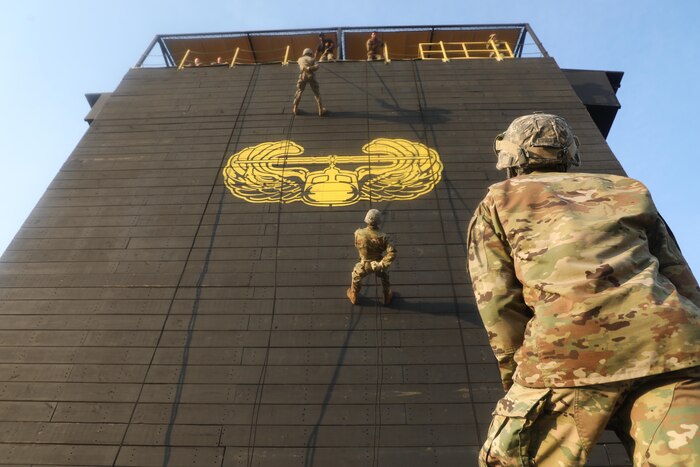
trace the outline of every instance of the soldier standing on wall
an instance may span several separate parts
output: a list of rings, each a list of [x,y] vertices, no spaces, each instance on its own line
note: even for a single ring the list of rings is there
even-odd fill
[[[297,82],[293,105],[293,113],[297,116],[299,102],[306,85],[309,84],[315,97],[317,103],[318,115],[322,116],[326,113],[326,109],[322,105],[319,86],[314,73],[320,68],[313,57],[314,53],[309,47],[303,51],[303,55],[299,58],[297,62],[300,69],[300,74]]]
[[[579,165],[579,143],[565,119],[544,113],[519,117],[494,141],[499,169],[508,169],[508,180],[492,185],[473,216],[468,231],[468,266],[478,306],[500,369],[506,396],[498,402],[479,460],[480,465],[584,465],[591,449],[607,425],[616,431],[636,466],[700,466],[700,289],[668,228],[657,211],[645,186],[631,178],[599,174],[565,173],[570,165]]]
[[[328,61],[335,61],[335,51],[334,53],[335,45],[331,38],[325,38],[323,41],[323,47],[320,58],[319,57],[319,62]]]
[[[330,38],[325,37],[324,33],[320,33],[318,37],[319,37],[319,43],[316,50],[315,58],[317,58],[319,62],[328,61],[335,61],[335,56],[334,52],[335,46],[334,41]]]
[[[396,251],[390,240],[389,236],[379,230],[379,225],[382,220],[381,212],[376,209],[370,209],[367,213],[365,219],[366,227],[358,229],[354,232],[355,244],[361,260],[353,268],[351,286],[347,291],[347,295],[352,304],[357,304],[357,295],[360,291],[362,278],[373,272],[381,279],[383,290],[383,305],[388,306],[392,300],[393,294],[390,287],[390,279],[387,271],[396,256]]]

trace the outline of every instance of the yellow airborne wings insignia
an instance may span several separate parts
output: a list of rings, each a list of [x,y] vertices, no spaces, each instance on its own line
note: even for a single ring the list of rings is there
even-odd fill
[[[361,148],[364,155],[350,155],[304,156],[302,147],[291,141],[266,142],[245,149],[231,156],[223,172],[225,184],[233,195],[253,203],[275,202],[286,203],[300,201],[313,206],[347,206],[362,200],[384,201],[393,200],[410,200],[432,191],[440,180],[443,167],[437,152],[422,144],[401,139],[378,138]],[[309,167],[324,166],[313,171]]]

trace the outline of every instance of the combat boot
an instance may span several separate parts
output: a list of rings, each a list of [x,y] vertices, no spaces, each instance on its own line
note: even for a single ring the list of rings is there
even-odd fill
[[[317,97],[316,99],[318,111],[318,115],[321,116],[325,115],[326,111],[326,110],[323,106],[320,98]]]
[[[352,288],[348,288],[346,292],[346,294],[348,298],[353,305],[357,305],[357,292]]]
[[[392,300],[393,296],[393,292],[389,289],[385,290],[384,289],[383,304],[385,306],[389,306]]]

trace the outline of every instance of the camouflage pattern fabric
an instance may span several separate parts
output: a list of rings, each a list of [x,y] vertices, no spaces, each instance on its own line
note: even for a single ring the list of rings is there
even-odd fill
[[[580,165],[580,157],[578,149],[579,143],[565,119],[556,115],[546,114],[533,114],[516,118],[504,133],[498,135],[494,144],[498,159],[496,168],[500,169],[517,167],[521,168],[551,166],[561,165],[565,167]]]
[[[391,242],[390,237],[374,226],[368,225],[367,227],[356,230],[354,234],[356,247],[360,256],[360,260],[353,269],[352,274],[352,287],[355,292],[359,292],[362,278],[373,272],[381,279],[384,291],[388,291],[390,287],[390,279],[387,270],[395,258],[396,254],[396,250]],[[372,270],[371,265],[372,261],[380,262],[380,268],[374,271]]]
[[[639,379],[575,388],[528,388],[515,383],[505,397],[498,402],[486,441],[479,455],[479,466],[584,466],[591,450],[607,424],[613,427],[622,441],[635,466],[654,466],[675,467],[700,465],[700,434],[697,427],[700,422],[700,368],[689,369]]]
[[[303,56],[299,58],[297,62],[300,69],[300,74],[296,86],[296,90],[294,100],[298,102],[307,84],[309,84],[315,97],[320,100],[320,90],[318,82],[316,81],[315,74],[319,67],[313,57],[307,56]]]
[[[334,42],[330,39],[325,39],[319,47],[321,53],[319,58],[319,62],[328,61],[334,61],[335,59],[334,51],[335,47]]]
[[[356,293],[360,291],[361,287],[361,280],[374,271],[376,275],[381,281],[384,292],[390,290],[390,276],[386,270],[373,271],[369,261],[360,261],[354,267],[351,275],[352,277],[351,281],[352,288]]]
[[[628,450],[635,466],[700,466],[700,368],[696,367],[692,369],[651,377],[641,388],[630,396],[621,410],[622,415],[627,416],[620,423],[620,428],[615,430],[626,445],[634,445]]]
[[[494,185],[476,210],[468,230],[469,268],[477,304],[500,368],[504,388],[508,389],[513,381],[530,388],[572,387],[628,380],[700,365],[700,288],[654,205],[644,184],[630,178],[598,174],[536,172],[515,177]]]
[[[383,51],[384,43],[378,38],[373,39],[369,38],[366,43],[367,56],[368,60],[383,60]]]

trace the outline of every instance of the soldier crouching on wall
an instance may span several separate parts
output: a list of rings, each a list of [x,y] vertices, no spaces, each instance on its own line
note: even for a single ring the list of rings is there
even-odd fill
[[[494,141],[499,169],[508,169],[508,179],[493,185],[476,210],[468,230],[468,266],[477,303],[500,369],[505,395],[498,403],[478,462],[482,466],[582,466],[606,425],[615,430],[636,466],[699,466],[700,458],[700,288],[644,184],[626,177],[600,174],[565,173],[570,165],[579,165],[579,143],[568,124],[561,116],[534,114],[518,118]]]
[[[373,272],[381,279],[383,290],[383,305],[388,306],[392,300],[393,294],[391,290],[389,275],[387,271],[396,256],[396,250],[392,244],[388,235],[380,231],[378,227],[382,220],[381,212],[376,209],[370,209],[367,213],[365,219],[366,227],[358,229],[354,232],[355,244],[361,260],[353,268],[351,286],[347,291],[347,295],[352,304],[357,304],[357,296],[361,288],[361,279]]]

